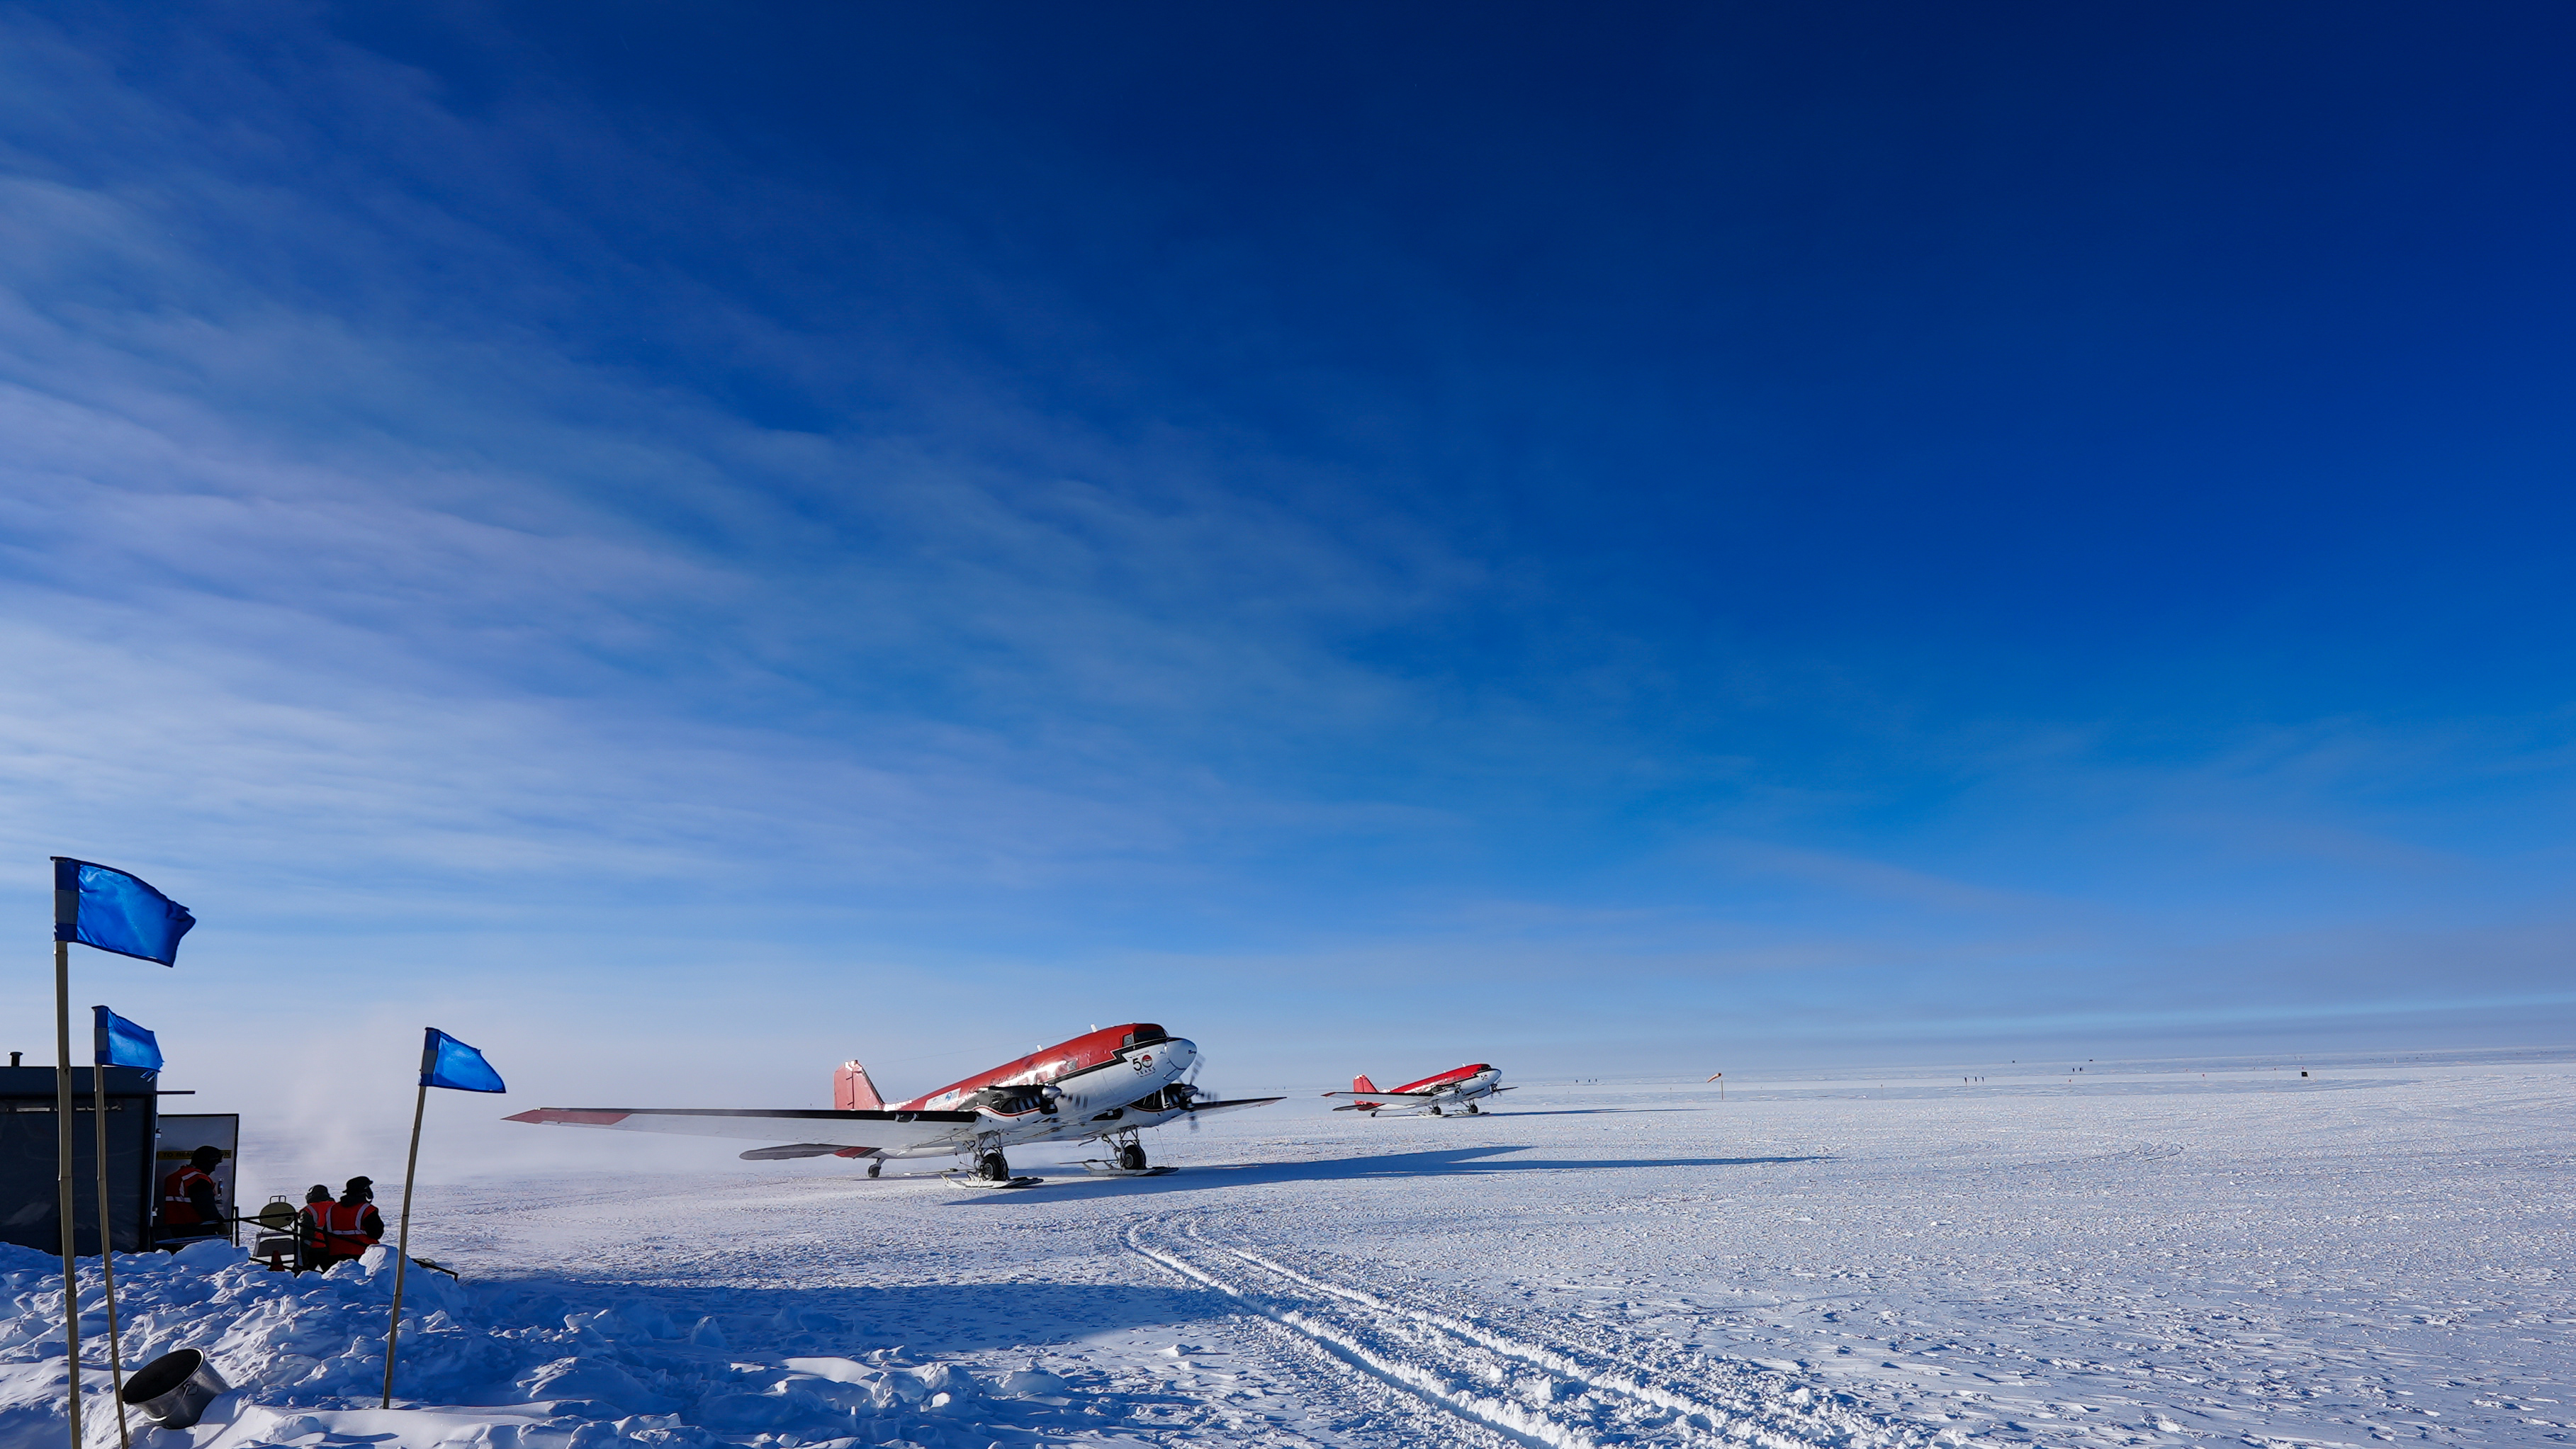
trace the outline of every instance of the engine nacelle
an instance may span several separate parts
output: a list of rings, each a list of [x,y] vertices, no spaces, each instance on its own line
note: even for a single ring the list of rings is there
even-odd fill
[[[970,1098],[969,1104],[973,1110],[1004,1116],[1017,1116],[1032,1112],[1052,1112],[1061,1093],[1051,1086],[1026,1084],[1013,1086],[994,1086],[981,1089]]]

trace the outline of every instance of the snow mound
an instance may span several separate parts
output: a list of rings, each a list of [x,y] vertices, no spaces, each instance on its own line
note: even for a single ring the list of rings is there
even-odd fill
[[[811,1355],[762,1364],[727,1357],[728,1329],[712,1316],[679,1317],[612,1286],[524,1281],[476,1287],[416,1266],[407,1275],[393,1409],[378,1409],[395,1273],[383,1248],[324,1273],[275,1273],[223,1242],[169,1254],[117,1255],[120,1352],[129,1371],[177,1348],[198,1348],[232,1388],[191,1431],[156,1430],[135,1413],[136,1449],[257,1449],[369,1440],[380,1449],[683,1449],[945,1443],[992,1405],[995,1390],[958,1365]],[[58,1258],[0,1244],[0,1434],[0,1449],[57,1449],[64,1437],[62,1311]],[[105,1362],[105,1312],[96,1259],[80,1267],[86,1445],[112,1449],[118,1439]],[[1024,1433],[1077,1395],[1051,1373],[1018,1373],[998,1392],[1027,1411],[1010,1417]],[[839,1330],[834,1315],[795,1310],[732,1326],[735,1341],[785,1334],[800,1344]]]

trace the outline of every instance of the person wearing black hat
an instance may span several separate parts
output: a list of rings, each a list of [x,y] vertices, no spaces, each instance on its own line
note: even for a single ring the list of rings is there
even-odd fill
[[[221,1211],[213,1171],[226,1156],[221,1148],[208,1145],[196,1147],[186,1164],[169,1174],[162,1183],[159,1244],[174,1249],[229,1233]]]
[[[326,1269],[339,1262],[355,1260],[384,1238],[384,1225],[380,1214],[372,1202],[372,1180],[362,1175],[350,1179],[337,1202],[316,1204],[307,1210],[315,1217],[319,1229],[312,1243],[315,1266]]]

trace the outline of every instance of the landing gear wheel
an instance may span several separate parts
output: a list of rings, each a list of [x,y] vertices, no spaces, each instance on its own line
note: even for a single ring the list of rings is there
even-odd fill
[[[1445,1115],[1442,1107],[1436,1104],[1429,1107],[1429,1115],[1440,1116]]]
[[[883,1163],[879,1160],[871,1160],[868,1165],[866,1175],[871,1178],[876,1178],[880,1176]]]
[[[1466,1106],[1465,1110],[1468,1114],[1473,1115],[1480,1114],[1480,1106],[1471,1103]]]
[[[984,1180],[992,1182],[1007,1182],[1011,1177],[1011,1171],[1003,1154],[997,1151],[983,1154],[977,1158],[976,1175]]]
[[[1122,1169],[1130,1171],[1141,1171],[1147,1167],[1147,1156],[1141,1144],[1130,1142],[1120,1147],[1116,1155],[1117,1165]]]

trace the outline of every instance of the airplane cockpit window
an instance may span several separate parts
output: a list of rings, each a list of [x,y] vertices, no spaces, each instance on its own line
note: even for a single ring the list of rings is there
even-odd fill
[[[1153,1024],[1139,1024],[1134,1031],[1126,1034],[1121,1041],[1122,1048],[1158,1042],[1168,1039],[1168,1035],[1161,1026]]]

